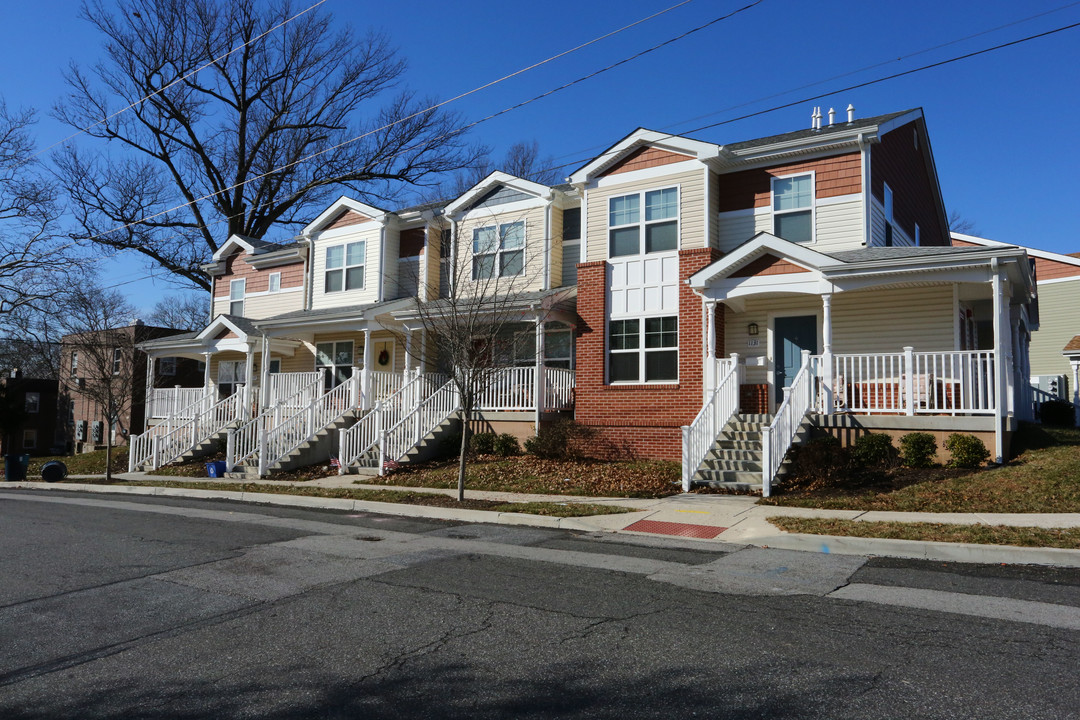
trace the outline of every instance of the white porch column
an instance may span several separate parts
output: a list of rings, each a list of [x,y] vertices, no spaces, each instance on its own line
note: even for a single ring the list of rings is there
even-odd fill
[[[991,280],[993,301],[993,331],[995,355],[994,362],[994,376],[993,380],[995,412],[995,447],[994,454],[995,462],[1000,463],[1004,462],[1003,430],[1006,404],[1003,397],[1005,390],[1005,359],[1004,355],[1006,322],[1003,284],[997,258],[993,258],[991,262],[992,272]]]
[[[144,425],[143,432],[147,432],[150,417],[154,416],[155,410],[153,396],[156,358],[152,355],[148,353],[147,358],[145,401],[144,405],[146,409],[144,413]]]
[[[245,375],[244,394],[243,398],[245,417],[250,413],[253,397],[252,388],[253,384],[254,364],[254,346],[249,344],[248,348],[245,355]]]
[[[406,328],[405,347],[405,366],[406,374],[408,377],[409,371],[413,367],[412,357],[412,348],[413,332],[411,328]]]
[[[832,345],[832,326],[831,307],[832,293],[826,293],[822,295],[823,313],[823,353],[822,353],[824,392],[822,396],[825,402],[824,412],[827,416],[833,414],[835,408]]]
[[[369,409],[372,407],[371,390],[371,368],[373,360],[373,349],[372,332],[371,328],[365,328],[364,333],[364,342],[362,380],[362,390],[364,397],[364,409]]]
[[[707,400],[715,389],[718,381],[716,374],[716,325],[715,318],[717,306],[716,301],[703,301],[706,311],[706,327],[705,340],[706,344],[705,361],[706,365],[704,374],[703,402]]]
[[[1072,379],[1073,395],[1072,400],[1075,407],[1076,417],[1076,425],[1080,427],[1080,358],[1074,359],[1070,358],[1070,363],[1072,371]]]
[[[263,335],[262,339],[261,354],[260,381],[259,406],[260,411],[269,405],[270,398],[269,394],[270,390],[270,342],[268,336]]]
[[[204,376],[203,381],[204,395],[210,394],[211,388],[211,371],[210,366],[212,354],[211,352],[204,352]]]
[[[545,406],[544,361],[545,351],[544,324],[542,318],[538,315],[535,321],[536,338],[535,343],[536,349],[535,366],[536,370],[535,383],[535,433],[539,435],[541,416]]]

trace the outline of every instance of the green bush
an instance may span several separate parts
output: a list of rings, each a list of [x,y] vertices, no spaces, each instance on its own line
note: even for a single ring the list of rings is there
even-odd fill
[[[900,440],[900,456],[904,465],[915,468],[925,468],[933,466],[937,450],[937,444],[933,435],[929,433],[915,432],[904,435]]]
[[[480,432],[472,435],[469,439],[469,448],[472,453],[476,454],[487,455],[494,454],[496,443],[498,436],[493,432]]]
[[[539,433],[525,441],[525,451],[540,458],[562,460],[582,458],[582,449],[587,442],[595,436],[595,432],[592,428],[580,425],[570,419],[562,419],[542,424]]]
[[[518,440],[514,435],[508,433],[498,434],[493,443],[493,450],[494,454],[504,457],[506,457],[520,454],[521,450]]]
[[[1040,410],[1040,418],[1043,424],[1062,427],[1072,427],[1075,423],[1075,412],[1072,404],[1063,400],[1053,400],[1042,403]]]
[[[869,433],[858,438],[851,451],[852,460],[858,465],[869,468],[887,468],[895,466],[899,453],[893,445],[891,436],[884,433]]]
[[[953,433],[945,440],[945,447],[951,454],[951,458],[948,464],[950,467],[963,468],[971,468],[978,467],[989,458],[990,454],[982,440],[975,436],[967,434]]]

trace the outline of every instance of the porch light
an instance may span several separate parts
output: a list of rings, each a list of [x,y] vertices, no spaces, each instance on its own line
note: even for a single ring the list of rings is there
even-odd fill
[[[748,335],[755,336],[759,334],[759,329],[756,323],[752,322],[748,324],[747,329]]]

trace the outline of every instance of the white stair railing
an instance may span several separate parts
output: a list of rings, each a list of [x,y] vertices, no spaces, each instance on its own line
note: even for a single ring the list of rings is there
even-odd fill
[[[718,367],[724,372],[718,379],[716,388],[690,425],[682,427],[682,484],[684,493],[690,491],[692,479],[715,441],[719,433],[731,418],[738,412],[741,369],[737,354],[733,354],[730,361]]]
[[[287,401],[294,404],[296,408],[308,405],[313,398],[318,396],[323,376],[322,371],[305,372],[275,373],[269,375],[269,389],[266,403],[268,407],[277,406]]]
[[[146,410],[146,418],[175,418],[190,419],[192,408],[203,399],[207,393],[204,387],[189,388],[177,386],[170,388],[153,388],[148,401],[148,406]]]
[[[230,472],[247,461],[258,457],[260,446],[265,444],[265,433],[280,423],[284,418],[296,413],[294,408],[311,405],[310,399],[304,402],[305,398],[314,398],[319,396],[319,389],[323,382],[322,372],[314,372],[305,384],[299,385],[293,395],[280,399],[275,405],[265,408],[258,414],[234,430],[229,431],[226,454],[226,467]]]
[[[311,400],[308,406],[260,434],[261,446],[259,450],[259,476],[266,475],[270,468],[284,458],[303,443],[309,440],[348,411],[358,406],[360,402],[360,375],[354,375],[322,395]]]
[[[809,351],[803,350],[802,355],[802,364],[790,387],[784,388],[784,399],[777,410],[772,423],[762,429],[762,496],[770,496],[771,484],[807,412],[812,408],[814,400],[814,371]]]
[[[550,412],[572,409],[574,405],[575,374],[572,369],[549,367],[544,366],[544,402],[543,411]]]
[[[219,433],[231,424],[239,420],[243,411],[243,393],[239,392],[225,398],[172,429],[169,433],[152,438],[152,450],[151,467],[155,469],[175,461],[185,453],[195,448],[202,442]]]
[[[150,462],[153,458],[153,445],[155,437],[162,437],[170,433],[185,421],[193,418],[213,405],[216,393],[212,390],[207,394],[203,388],[197,388],[201,393],[205,393],[189,404],[177,410],[176,414],[165,417],[163,421],[156,425],[152,426],[143,434],[129,436],[128,442],[129,448],[128,471],[132,472]]]
[[[416,407],[404,415],[397,423],[388,426],[382,431],[380,443],[379,475],[385,474],[385,461],[398,461],[412,448],[457,410],[460,404],[456,384],[452,381],[448,381],[432,395],[425,399]]]
[[[382,400],[384,401],[392,395],[396,394],[407,382],[405,374],[385,371],[370,371],[370,377],[369,402],[373,403]]]

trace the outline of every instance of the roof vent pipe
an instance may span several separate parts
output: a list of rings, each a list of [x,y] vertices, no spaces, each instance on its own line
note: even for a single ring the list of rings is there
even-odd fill
[[[854,122],[854,107],[851,103],[847,106],[848,123]]]
[[[835,109],[831,107],[828,112],[828,116],[829,120],[828,124],[830,127],[834,125],[835,119]]]
[[[816,129],[816,120],[817,108],[815,107],[812,112],[811,117],[811,130]]]

